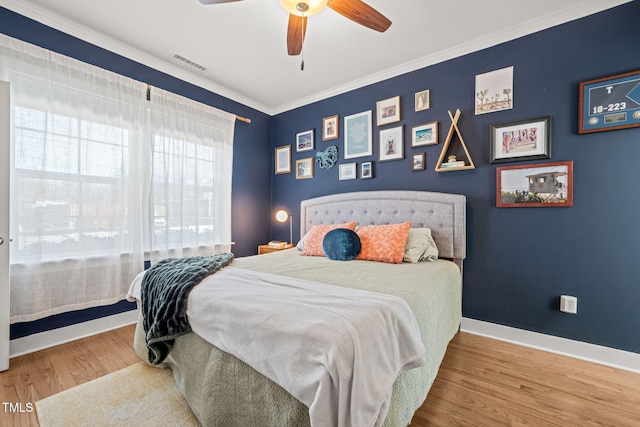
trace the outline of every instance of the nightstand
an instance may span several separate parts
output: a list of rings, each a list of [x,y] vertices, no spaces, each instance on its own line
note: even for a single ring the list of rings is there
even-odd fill
[[[280,251],[286,249],[293,248],[294,246],[295,245],[289,244],[285,245],[285,247],[281,248],[277,248],[269,246],[268,244],[263,244],[265,245],[259,245],[258,248],[258,255],[274,252]]]

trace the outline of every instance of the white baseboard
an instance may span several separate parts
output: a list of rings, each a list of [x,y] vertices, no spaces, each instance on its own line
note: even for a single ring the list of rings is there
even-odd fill
[[[467,318],[463,318],[461,325],[462,331],[524,346],[538,349],[620,369],[640,374],[640,354],[611,348],[539,333]]]
[[[131,310],[125,312],[77,324],[16,339],[10,341],[10,358],[16,357],[87,337],[132,324],[137,323],[137,310]]]

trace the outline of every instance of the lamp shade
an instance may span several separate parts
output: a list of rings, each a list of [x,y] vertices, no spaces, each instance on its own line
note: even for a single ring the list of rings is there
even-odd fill
[[[288,212],[282,209],[280,210],[278,210],[275,215],[275,219],[279,222],[283,223],[286,222],[289,217],[289,216]]]
[[[328,0],[279,0],[280,4],[285,10],[291,14],[299,16],[310,16],[315,14],[319,12],[324,9],[328,2]],[[299,9],[298,5],[302,5]],[[304,5],[308,6],[305,9]]]

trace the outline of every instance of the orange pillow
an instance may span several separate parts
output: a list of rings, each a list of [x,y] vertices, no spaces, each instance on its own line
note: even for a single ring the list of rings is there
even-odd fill
[[[305,236],[305,241],[303,251],[304,255],[311,256],[325,256],[322,246],[322,244],[325,234],[332,230],[339,228],[347,228],[353,231],[357,223],[353,221],[348,223],[325,225],[319,225],[313,226]]]
[[[405,222],[398,224],[371,226],[360,226],[356,232],[359,236],[361,241],[361,253],[354,259],[385,262],[390,263],[401,263],[403,259],[404,249],[408,238],[411,222]]]

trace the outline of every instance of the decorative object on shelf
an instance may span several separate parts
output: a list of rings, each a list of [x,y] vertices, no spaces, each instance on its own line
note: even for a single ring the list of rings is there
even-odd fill
[[[425,170],[426,166],[426,155],[425,151],[420,153],[416,153],[412,154],[412,171],[421,171]]]
[[[396,96],[394,97],[379,101],[376,103],[377,119],[377,126],[380,126],[400,121],[400,96]]]
[[[296,151],[299,152],[306,151],[314,149],[314,129],[306,131],[297,133],[296,136]]]
[[[452,123],[447,136],[435,168],[436,172],[452,171],[459,170],[474,169],[475,166],[465,144],[457,124],[459,120],[461,113],[458,108],[453,116],[450,110],[448,113]],[[457,135],[467,160],[458,160],[456,156],[449,152],[451,143],[455,135]],[[447,162],[444,161],[445,156],[448,156]]]
[[[324,169],[329,169],[333,167],[338,161],[338,150],[337,146],[329,146],[324,151],[320,151],[316,152],[315,158],[319,166]]]
[[[347,159],[372,155],[372,111],[367,111],[344,117],[344,128],[345,132],[344,143],[344,158]]]
[[[275,174],[280,174],[291,173],[291,145],[275,147]]]
[[[551,120],[550,116],[543,117],[491,126],[491,130],[490,159],[492,164],[517,161],[540,159],[549,159],[551,152]]]
[[[503,166],[497,168],[496,189],[496,207],[570,207],[573,203],[573,161],[564,161],[562,162],[554,162],[513,166]]]
[[[412,127],[412,141],[411,146],[416,147],[429,145],[433,145],[438,143],[438,121],[427,123],[418,126]]]
[[[339,137],[339,118],[338,114],[333,116],[323,118],[322,133],[322,140],[330,140],[335,139]]]
[[[343,164],[339,165],[339,180],[351,180],[356,179],[356,163],[349,163],[347,164]]]
[[[373,163],[374,162],[371,161],[367,162],[363,162],[361,165],[361,179],[369,179],[373,178]]]
[[[292,232],[292,215],[287,211],[283,209],[281,209],[276,212],[275,217],[276,221],[283,223],[287,221],[287,219],[289,220],[290,236],[289,244],[293,247]],[[275,246],[272,246],[270,241],[269,246],[273,247]],[[284,242],[280,242],[278,243],[282,243]]]
[[[586,81],[579,84],[579,125],[578,132],[581,134],[630,128],[640,126],[640,70],[632,72]]]
[[[476,75],[475,104],[475,114],[477,115],[505,110],[513,108],[513,66],[482,74]]]
[[[306,179],[314,177],[314,166],[313,157],[296,160],[296,179]]]
[[[415,110],[416,112],[428,109],[430,108],[430,91],[428,90],[425,90],[415,93]]]
[[[379,160],[382,161],[404,159],[404,126],[402,125],[393,128],[385,129],[380,131],[379,144]]]

